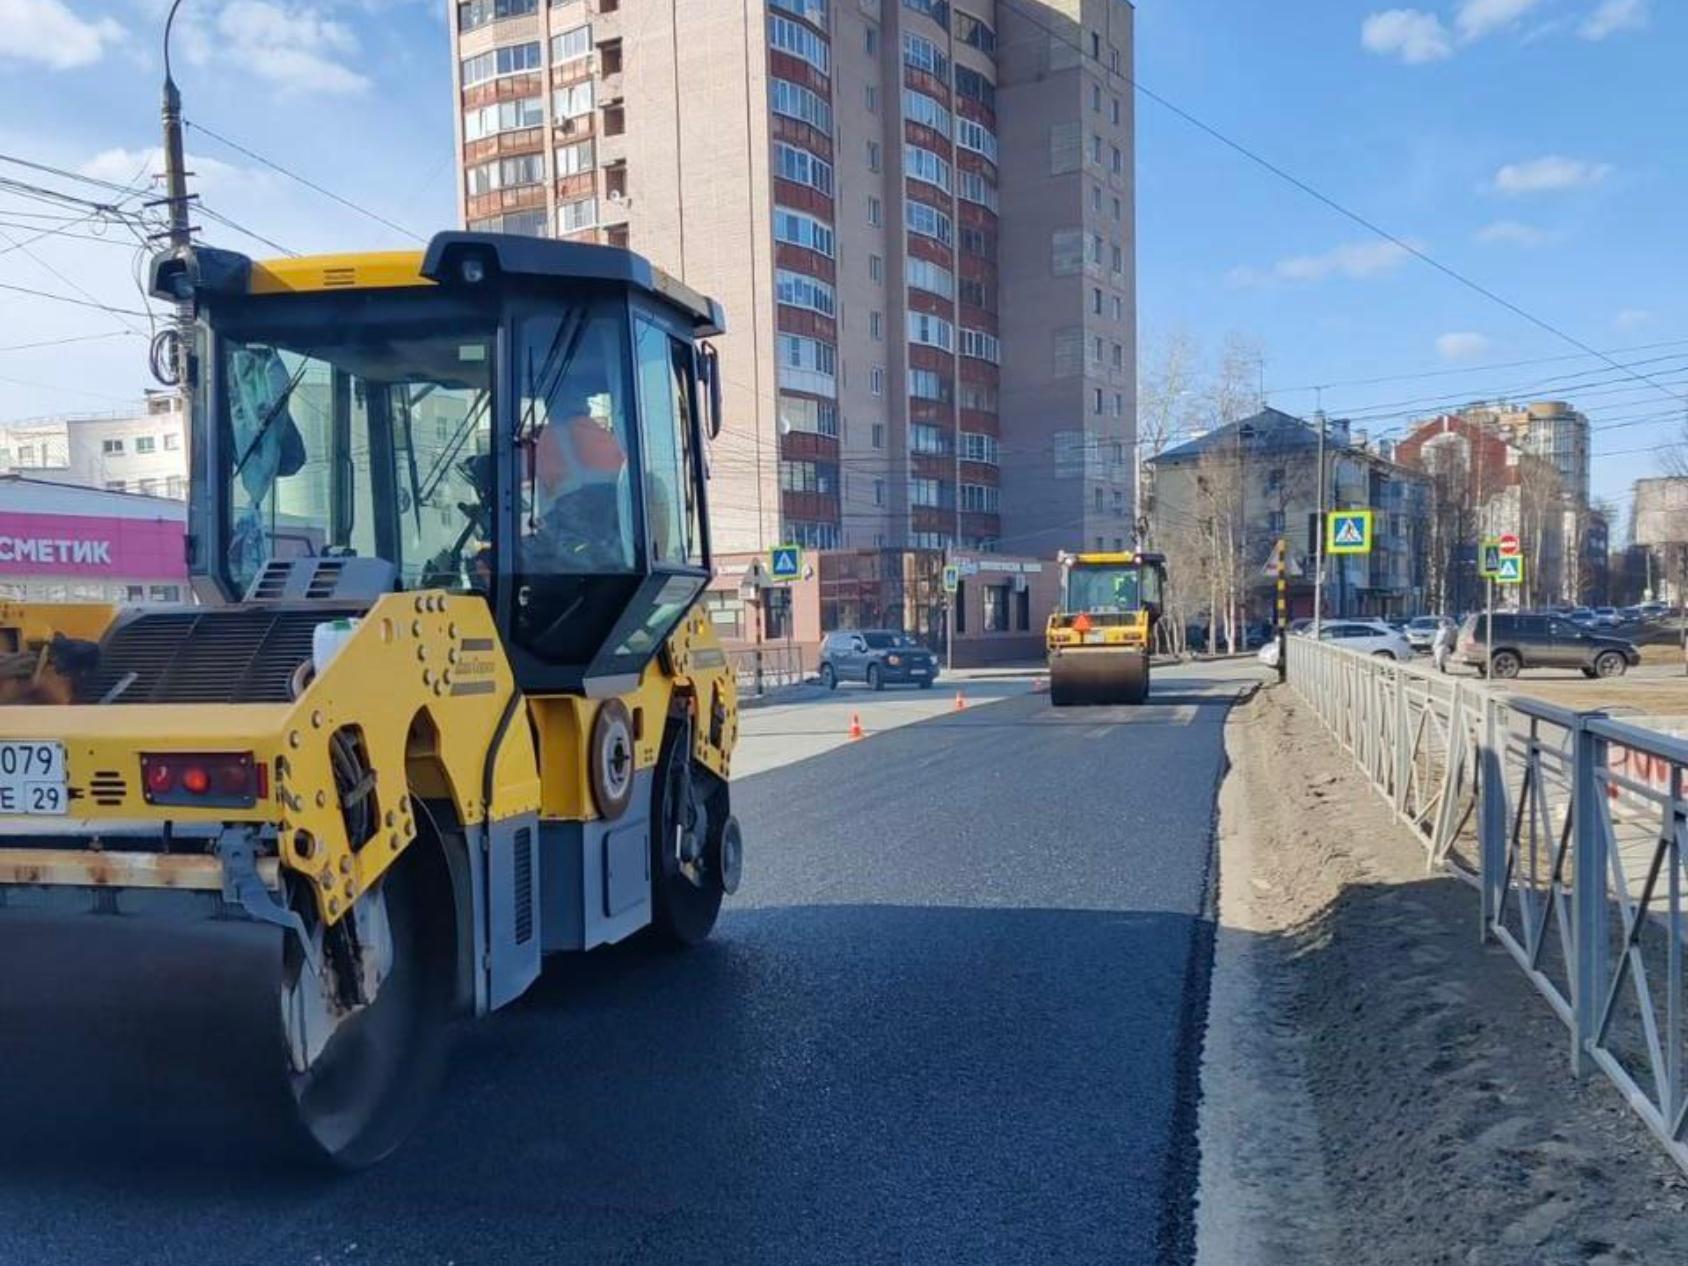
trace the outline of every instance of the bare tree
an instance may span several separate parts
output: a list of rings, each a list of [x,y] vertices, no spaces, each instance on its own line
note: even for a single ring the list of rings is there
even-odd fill
[[[1551,462],[1529,453],[1522,453],[1518,463],[1518,533],[1527,564],[1520,600],[1527,606],[1538,606],[1557,601],[1562,587],[1562,568],[1564,560],[1564,515],[1566,500],[1560,474]]]
[[[1141,363],[1137,412],[1137,505],[1139,541],[1147,548],[1153,545],[1153,512],[1152,461],[1178,438],[1196,429],[1200,416],[1200,350],[1188,332],[1177,328],[1159,340],[1151,352]]]

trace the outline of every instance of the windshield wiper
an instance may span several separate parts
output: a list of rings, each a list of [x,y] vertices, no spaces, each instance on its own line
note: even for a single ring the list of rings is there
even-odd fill
[[[268,434],[271,427],[287,404],[295,389],[301,381],[310,362],[305,358],[284,389],[266,412],[250,444],[235,465],[231,477],[238,477]]]

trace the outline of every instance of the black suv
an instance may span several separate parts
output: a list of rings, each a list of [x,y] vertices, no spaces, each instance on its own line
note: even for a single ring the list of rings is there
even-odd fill
[[[1489,676],[1511,679],[1526,667],[1553,667],[1578,668],[1588,677],[1615,677],[1639,663],[1639,653],[1632,642],[1605,634],[1558,615],[1505,612],[1493,615],[1492,660],[1487,666]],[[1487,652],[1486,617],[1470,614],[1460,626],[1456,646],[1458,658],[1484,672]]]
[[[819,676],[822,685],[834,690],[840,681],[861,680],[876,691],[888,684],[909,683],[929,689],[938,676],[938,667],[932,654],[909,634],[893,630],[851,630],[829,633],[821,646]]]

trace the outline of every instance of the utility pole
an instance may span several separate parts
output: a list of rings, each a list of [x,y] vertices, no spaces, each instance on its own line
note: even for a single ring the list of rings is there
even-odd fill
[[[1288,626],[1286,570],[1287,538],[1281,536],[1276,543],[1276,602],[1275,606],[1277,625],[1276,634],[1278,649],[1277,674],[1280,684],[1286,680],[1287,668],[1287,630]]]
[[[189,195],[187,191],[180,92],[173,79],[170,56],[170,39],[174,18],[183,0],[174,0],[168,13],[164,34],[164,79],[161,118],[162,123],[165,197],[168,218],[167,239],[171,253],[179,258],[191,253],[193,229],[189,220]],[[174,381],[182,397],[182,406],[185,414],[191,389],[190,367],[194,311],[191,297],[178,295],[176,304],[173,354],[170,358]]]
[[[1315,537],[1315,561],[1313,635],[1316,640],[1322,632],[1322,604],[1324,573],[1324,546],[1326,511],[1325,443],[1326,421],[1322,403],[1322,387],[1316,387],[1317,456],[1316,460],[1317,506]]]

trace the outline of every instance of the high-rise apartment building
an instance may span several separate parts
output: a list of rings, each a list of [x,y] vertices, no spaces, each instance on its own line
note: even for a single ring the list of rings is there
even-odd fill
[[[814,547],[951,547],[1047,554],[1060,547],[1117,548],[1131,541],[1135,358],[1131,7],[1122,0],[690,0],[466,0],[456,5],[453,37],[462,219],[471,227],[625,244],[724,304],[729,331],[720,341],[728,428],[713,447],[711,513],[717,550],[755,549],[788,540]]]

